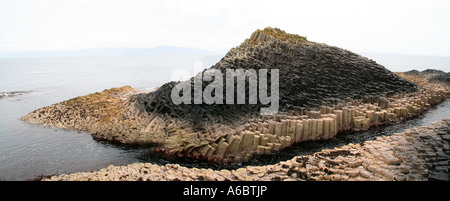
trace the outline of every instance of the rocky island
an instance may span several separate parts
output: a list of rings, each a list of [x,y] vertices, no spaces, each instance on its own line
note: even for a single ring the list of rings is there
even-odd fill
[[[332,138],[340,132],[366,130],[373,126],[387,125],[400,122],[423,113],[432,106],[446,100],[450,93],[449,86],[442,74],[436,78],[414,73],[394,73],[373,61],[344,49],[310,41],[301,36],[287,33],[279,29],[269,27],[255,32],[239,46],[230,50],[219,62],[210,68],[219,70],[223,72],[227,69],[279,69],[279,103],[280,111],[274,115],[259,115],[262,104],[188,104],[174,104],[171,99],[171,92],[178,82],[167,83],[151,91],[142,92],[127,86],[79,97],[36,110],[21,118],[26,121],[60,128],[89,132],[96,139],[128,144],[136,144],[140,145],[155,144],[159,146],[158,151],[171,155],[209,160],[219,163],[224,163],[245,160],[255,155],[261,155],[281,150],[295,143],[312,140],[320,140]],[[331,153],[333,159],[341,155],[345,157],[366,155],[362,153],[358,154],[354,151],[360,149],[356,145],[337,153],[326,151],[315,156],[319,158]],[[296,178],[328,179],[323,175],[309,175],[298,168],[291,172],[289,164],[287,175],[297,174]],[[398,165],[394,157],[382,158],[389,165]],[[360,177],[370,179],[371,175],[359,172]],[[392,179],[396,176],[381,174],[383,178]],[[301,159],[296,158],[294,163],[307,164]],[[255,172],[262,173],[270,169],[264,168]],[[186,82],[194,85],[194,77]],[[138,165],[140,170],[148,165]],[[363,165],[358,162],[354,167]],[[202,83],[203,89],[208,83]],[[440,124],[449,124],[447,120]],[[335,161],[329,164],[341,164]],[[246,92],[249,85],[247,79]],[[271,179],[276,177],[265,177]]]

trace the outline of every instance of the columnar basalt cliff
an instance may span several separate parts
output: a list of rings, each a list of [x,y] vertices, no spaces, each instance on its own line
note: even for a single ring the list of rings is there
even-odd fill
[[[429,125],[408,130],[388,136],[383,136],[376,139],[359,144],[350,144],[332,149],[326,149],[309,155],[297,156],[289,160],[266,166],[248,166],[233,170],[219,170],[192,168],[183,167],[177,164],[168,164],[163,166],[149,163],[136,163],[125,166],[110,166],[94,172],[85,172],[54,176],[41,180],[48,181],[181,181],[304,181],[427,181],[449,181],[448,160],[450,156],[449,146],[450,138],[450,117]]]
[[[129,87],[114,89],[70,100],[34,111],[23,118],[27,121],[63,128],[86,131],[93,134],[94,138],[130,144],[142,144],[157,143],[161,145],[159,150],[168,154],[212,160],[218,162],[227,162],[245,159],[255,154],[263,154],[281,150],[296,142],[331,138],[340,132],[348,130],[365,130],[372,126],[394,123],[421,114],[433,105],[441,102],[449,96],[449,87],[444,84],[437,84],[432,87],[422,87],[391,72],[375,62],[343,49],[309,41],[304,37],[287,33],[277,28],[267,28],[255,32],[239,46],[230,50],[224,58],[211,68],[219,70],[223,72],[227,69],[279,69],[280,113],[270,116],[260,116],[261,104],[233,104],[174,104],[171,99],[171,90],[178,83],[170,82],[149,93],[139,92]],[[247,79],[246,90],[247,95],[249,83]],[[194,77],[187,82],[194,83]],[[203,88],[209,83],[203,81]]]

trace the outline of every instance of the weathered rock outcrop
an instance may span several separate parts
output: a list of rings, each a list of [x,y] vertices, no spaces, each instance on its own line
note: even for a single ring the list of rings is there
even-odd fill
[[[450,73],[443,73],[445,74],[440,74],[432,77],[432,78],[429,79],[432,81],[443,82],[449,84],[450,84]]]
[[[171,90],[177,83],[168,83],[149,93],[140,93],[129,87],[115,89],[77,98],[34,111],[23,118],[28,121],[58,127],[91,132],[95,138],[131,144],[141,144],[156,143],[161,144],[159,150],[168,154],[226,162],[245,159],[255,154],[263,154],[283,149],[296,142],[331,138],[339,132],[347,130],[364,130],[375,125],[389,124],[419,115],[433,105],[445,100],[450,94],[448,86],[440,84],[426,85],[422,87],[389,71],[375,62],[346,50],[312,42],[301,36],[286,33],[280,29],[267,28],[257,31],[239,46],[230,50],[224,58],[211,68],[223,71],[227,69],[279,69],[280,113],[270,116],[260,116],[259,111],[263,104],[235,104],[187,104],[175,105],[171,99]],[[250,84],[246,83],[246,95]],[[209,83],[203,81],[203,88]]]
[[[23,91],[14,91],[12,92],[0,92],[0,99],[6,97],[11,97],[19,95],[22,95],[29,92]]]
[[[419,76],[432,76],[436,75],[445,74],[445,72],[440,70],[431,69],[427,69],[423,71],[413,70],[405,72],[404,74],[408,75]]]
[[[230,50],[224,58],[210,69],[220,69],[225,75],[225,69],[279,69],[280,106],[282,110],[299,112],[308,108],[317,108],[324,105],[333,105],[357,99],[361,99],[365,96],[383,97],[392,95],[399,92],[408,92],[417,90],[417,86],[411,82],[400,77],[373,61],[343,49],[322,44],[311,42],[300,36],[286,33],[278,29],[267,28],[256,32],[239,46]],[[188,121],[192,124],[195,132],[206,128],[208,123],[216,121],[223,124],[230,124],[237,123],[241,125],[240,117],[247,115],[257,116],[260,110],[261,104],[252,105],[247,103],[242,105],[216,104],[187,104],[175,105],[170,98],[172,88],[177,83],[167,83],[153,93],[147,94],[141,94],[136,97],[138,106],[150,113],[157,113]],[[246,83],[246,96],[248,96],[248,83]],[[191,86],[195,82],[192,77]],[[204,82],[203,88],[208,83]]]
[[[133,103],[128,99],[131,95],[138,92],[131,87],[127,86],[119,88],[113,88],[85,96],[75,98],[37,110],[23,117],[22,119],[32,123],[37,123],[55,127],[92,133],[95,138],[128,143],[135,135],[134,127],[143,125],[139,123],[142,121],[141,115],[138,111],[134,109]],[[121,136],[126,136],[127,141],[122,140]]]
[[[417,77],[426,78],[429,80],[427,81],[436,82],[442,82],[448,84],[450,84],[450,73],[445,73],[444,71],[431,69],[426,69],[428,70],[421,71],[413,70],[406,72],[403,73],[404,76],[408,76]]]
[[[197,181],[201,180],[214,181],[256,181],[260,180],[267,181],[273,180],[294,181],[303,181],[307,180],[320,181],[337,181],[341,180],[352,181],[429,181],[433,180],[450,181],[449,168],[450,118],[426,126],[415,128],[389,136],[380,137],[372,141],[367,141],[361,144],[351,144],[329,150],[325,150],[309,155],[295,157],[290,160],[267,166],[248,166],[233,170],[220,170],[188,168],[175,164],[169,164],[164,166],[148,163],[137,163],[126,166],[112,166],[93,172],[54,176],[42,180],[51,181],[119,181],[123,180],[132,181],[180,181]]]

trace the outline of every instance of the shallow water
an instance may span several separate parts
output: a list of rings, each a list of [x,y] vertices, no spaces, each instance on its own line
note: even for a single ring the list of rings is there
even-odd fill
[[[230,169],[240,167],[244,165],[260,165],[271,164],[292,158],[293,156],[312,153],[322,149],[345,145],[350,142],[357,143],[374,138],[381,135],[388,135],[413,127],[426,125],[450,116],[450,100],[446,101],[422,116],[395,126],[373,129],[367,132],[340,134],[336,138],[326,141],[300,143],[283,151],[283,153],[254,158],[247,162],[224,165],[213,164],[207,162],[166,156],[153,152],[151,148],[140,148],[95,141],[89,133],[71,131],[30,124],[20,120],[21,117],[34,110],[78,96],[100,91],[114,87],[129,85],[138,89],[151,89],[171,80],[170,75],[176,68],[183,68],[193,73],[194,62],[202,61],[205,69],[218,61],[224,55],[194,55],[192,56],[152,56],[61,58],[13,59],[0,59],[0,92],[26,91],[25,94],[0,98],[0,180],[22,180],[31,179],[41,175],[49,175],[99,170],[110,165],[124,165],[136,162],[149,162],[157,164],[177,163],[189,167],[201,167],[217,169],[225,168]]]

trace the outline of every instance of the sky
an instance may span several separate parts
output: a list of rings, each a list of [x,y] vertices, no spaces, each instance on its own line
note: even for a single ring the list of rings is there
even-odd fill
[[[213,51],[225,52],[238,45],[247,38],[256,30],[268,27],[277,27],[287,32],[305,36],[312,41],[324,43],[357,52],[375,52],[420,55],[450,56],[450,0],[429,0],[425,1],[409,0],[381,0],[371,1],[353,0],[331,1],[320,0],[310,1],[298,1],[228,0],[224,1],[210,0],[191,0],[187,1],[175,0],[0,0],[0,52],[74,50],[94,48],[115,48],[126,47],[137,48],[142,47],[147,48],[159,46],[193,47]]]

